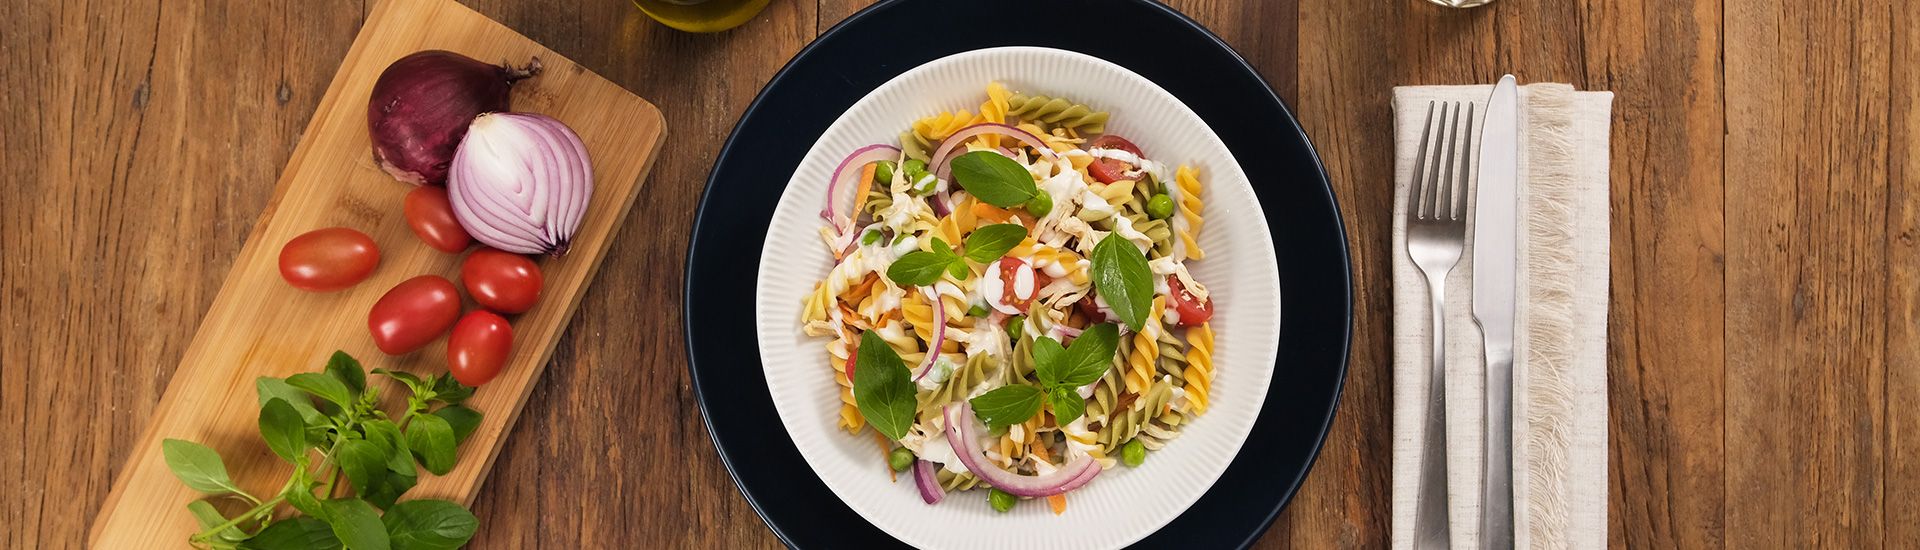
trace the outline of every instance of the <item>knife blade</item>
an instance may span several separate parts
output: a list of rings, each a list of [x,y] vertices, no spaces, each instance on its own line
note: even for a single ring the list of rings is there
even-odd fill
[[[1507,74],[1495,86],[1484,117],[1478,166],[1473,244],[1473,314],[1484,335],[1486,356],[1486,394],[1485,469],[1482,488],[1481,548],[1508,550],[1514,545],[1512,485],[1512,367],[1514,340],[1517,210],[1518,105],[1516,79]]]

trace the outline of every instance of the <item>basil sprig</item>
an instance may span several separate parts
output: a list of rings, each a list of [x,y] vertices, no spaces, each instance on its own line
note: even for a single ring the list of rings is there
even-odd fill
[[[910,377],[910,372],[893,348],[875,332],[867,331],[862,334],[852,375],[854,398],[861,415],[881,433],[894,440],[902,438],[911,424],[917,404],[916,392]]]
[[[954,181],[967,191],[984,202],[1003,208],[1011,208],[1024,205],[1038,193],[1033,176],[1017,162],[993,151],[975,151],[958,156],[951,161],[950,169]]]
[[[964,254],[956,253],[948,244],[938,237],[931,238],[931,251],[912,251],[900,257],[888,267],[887,276],[897,284],[912,286],[927,286],[938,280],[942,272],[950,273],[957,279],[965,279],[970,273],[965,260],[985,264],[999,259],[1025,239],[1028,233],[1026,228],[1018,224],[1004,223],[981,226],[966,237]]]
[[[415,464],[439,475],[452,470],[456,446],[480,423],[480,413],[459,404],[473,393],[446,374],[423,378],[405,372],[374,370],[408,387],[407,408],[397,423],[378,407],[379,391],[368,386],[362,364],[343,352],[336,352],[321,371],[297,374],[284,379],[263,377],[255,382],[261,406],[258,425],[269,450],[295,467],[277,494],[263,500],[234,484],[219,453],[201,444],[175,439],[163,440],[162,451],[170,470],[186,485],[211,497],[187,505],[203,529],[187,541],[197,547],[223,549],[306,549],[310,548],[397,549],[453,549],[465,544],[478,527],[477,519],[461,505],[446,500],[422,499],[396,503],[419,479]],[[212,506],[211,498],[238,498],[254,507],[229,519]],[[300,514],[275,519],[275,510],[284,502]],[[353,496],[334,498],[342,478]]]
[[[1150,311],[1154,289],[1151,272],[1144,254],[1134,243],[1111,233],[1096,245],[1090,257],[1093,283],[1097,292],[1121,320],[1128,326],[1137,331],[1141,329]]]
[[[977,416],[990,427],[996,429],[1027,421],[1040,411],[1042,398],[1051,406],[1057,423],[1066,424],[1078,419],[1084,412],[1085,401],[1078,393],[1078,388],[1097,381],[1110,365],[1116,352],[1119,337],[1117,325],[1103,323],[1090,328],[1065,348],[1058,341],[1046,336],[1035,338],[1032,348],[1040,386],[1010,385],[1001,387],[969,400]]]

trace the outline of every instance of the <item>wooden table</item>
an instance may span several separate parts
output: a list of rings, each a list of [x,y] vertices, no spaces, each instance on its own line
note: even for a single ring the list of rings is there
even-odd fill
[[[1503,0],[1491,7],[1457,12],[1413,0],[1174,1],[1236,47],[1294,107],[1332,173],[1353,248],[1357,311],[1352,367],[1332,435],[1305,487],[1263,540],[1262,548],[1382,547],[1386,538],[1389,470],[1388,290],[1391,85],[1489,82],[1503,72],[1614,91],[1609,542],[1630,547],[1914,547],[1920,540],[1920,296],[1920,31],[1920,3],[1889,0]],[[0,547],[77,547],[279,174],[369,6],[357,0],[7,2],[0,18],[0,321]],[[744,106],[790,55],[867,0],[781,0],[741,29],[713,36],[670,32],[621,1],[470,0],[472,6],[657,103],[673,129],[665,153],[499,460],[475,509],[484,526],[473,546],[736,548],[777,546],[717,461],[692,399],[680,336],[679,302],[687,229],[712,157]]]

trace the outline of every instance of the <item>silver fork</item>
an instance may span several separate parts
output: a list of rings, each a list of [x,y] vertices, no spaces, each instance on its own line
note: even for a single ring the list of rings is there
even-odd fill
[[[1474,106],[1471,102],[1431,102],[1418,152],[1407,208],[1407,246],[1410,257],[1425,276],[1431,298],[1432,340],[1427,425],[1415,520],[1416,548],[1448,548],[1449,542],[1445,432],[1445,335],[1444,294],[1446,278],[1458,263],[1463,251],[1466,225],[1466,198]],[[1466,125],[1465,132],[1458,131],[1463,118]]]

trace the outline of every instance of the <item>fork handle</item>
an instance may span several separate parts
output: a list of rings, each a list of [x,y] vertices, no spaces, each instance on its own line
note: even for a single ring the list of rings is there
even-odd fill
[[[1446,366],[1445,356],[1444,273],[1427,279],[1432,319],[1432,344],[1425,431],[1415,524],[1416,547],[1422,549],[1445,549],[1449,547],[1447,492],[1445,380]]]

